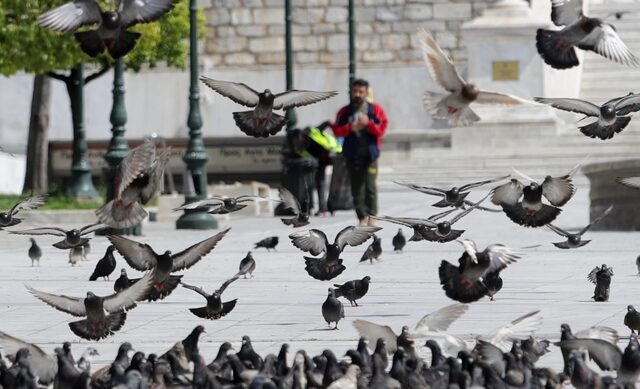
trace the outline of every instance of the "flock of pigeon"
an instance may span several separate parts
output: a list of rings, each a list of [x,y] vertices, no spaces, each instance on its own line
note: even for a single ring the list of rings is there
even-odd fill
[[[342,362],[328,349],[314,358],[301,349],[289,364],[287,344],[282,345],[279,355],[260,356],[253,350],[249,336],[243,337],[241,350],[233,354],[231,343],[223,343],[216,358],[208,365],[198,350],[198,341],[205,328],[200,325],[163,355],[134,352],[132,343],[123,342],[112,364],[95,371],[90,364],[97,351],[90,346],[76,362],[68,342],[50,355],[35,345],[0,332],[0,366],[0,388],[32,388],[51,385],[60,388],[324,388],[335,389],[370,388],[557,388],[569,379],[576,388],[634,387],[640,373],[640,349],[634,332],[640,331],[640,314],[630,305],[623,323],[633,332],[624,351],[617,348],[618,332],[608,327],[593,327],[573,334],[568,324],[562,324],[559,343],[565,364],[562,373],[534,366],[552,342],[534,337],[541,320],[539,312],[529,313],[471,342],[445,332],[450,324],[466,312],[469,304],[486,297],[492,300],[502,287],[501,271],[521,258],[527,248],[516,249],[494,243],[481,250],[471,239],[461,238],[465,230],[452,228],[471,212],[503,212],[512,223],[531,228],[546,227],[566,240],[552,243],[559,249],[575,249],[590,243],[581,236],[611,212],[613,205],[577,233],[568,232],[552,224],[576,192],[572,180],[580,164],[565,175],[535,180],[517,171],[519,178],[509,175],[448,189],[405,183],[397,183],[439,199],[433,206],[448,209],[424,219],[377,215],[373,220],[398,224],[414,232],[408,240],[400,227],[392,242],[395,252],[401,252],[407,241],[455,242],[463,247],[457,266],[443,259],[437,271],[444,294],[457,303],[423,317],[412,330],[406,325],[399,335],[387,326],[360,319],[353,322],[361,337],[356,349],[349,350]],[[220,320],[237,308],[237,300],[222,301],[222,293],[241,277],[252,277],[257,265],[250,251],[240,263],[238,271],[212,292],[184,281],[184,272],[205,258],[230,231],[230,227],[179,252],[157,252],[150,245],[118,235],[116,230],[137,225],[148,215],[144,207],[158,192],[171,149],[158,150],[153,142],[145,141],[121,161],[113,183],[114,198],[95,212],[99,222],[69,231],[55,226],[18,230],[20,211],[34,209],[46,203],[45,195],[25,198],[8,211],[0,213],[0,227],[12,234],[59,236],[63,239],[52,246],[69,252],[70,264],[86,259],[92,232],[107,229],[110,245],[88,279],[109,278],[116,268],[114,252],[118,252],[132,269],[145,273],[138,279],[129,279],[123,267],[111,295],[99,296],[91,292],[75,297],[54,294],[26,285],[26,290],[43,303],[80,319],[69,323],[70,331],[82,339],[97,341],[113,335],[125,325],[127,316],[142,300],[152,304],[169,296],[179,285],[204,297],[207,305],[187,309],[202,320]],[[94,57],[106,51],[116,59],[132,50],[141,34],[127,30],[136,24],[156,21],[180,0],[120,0],[115,11],[104,11],[97,0],[74,0],[40,15],[39,24],[58,32],[73,33],[83,51]],[[583,15],[581,0],[552,0],[552,21],[563,29],[557,31],[539,30],[536,37],[538,51],[546,63],[560,70],[578,65],[574,47],[593,51],[615,61],[634,66],[640,63],[626,47],[610,24]],[[462,79],[451,62],[429,33],[423,30],[418,33],[425,61],[432,77],[448,93],[426,92],[424,105],[434,118],[448,119],[453,126],[469,125],[481,119],[469,108],[470,103],[517,105],[529,102],[510,95],[484,91]],[[237,126],[248,135],[262,138],[278,133],[287,121],[272,110],[303,106],[331,98],[338,93],[293,90],[273,95],[269,89],[260,93],[244,84],[200,77],[205,84],[218,93],[254,110],[233,113]],[[312,256],[304,256],[306,272],[314,279],[329,282],[344,272],[343,250],[371,241],[360,259],[375,264],[382,256],[381,226],[345,226],[332,240],[318,228],[293,232],[288,236],[294,246]],[[609,101],[600,107],[577,99],[535,99],[557,108],[580,113],[598,120],[579,128],[586,136],[609,139],[628,125],[631,113],[640,110],[640,96],[632,93]],[[279,200],[247,195],[231,198],[211,198],[181,206],[175,210],[204,209],[215,215],[239,211],[250,201],[281,201],[295,216],[282,219],[283,224],[297,229],[310,224],[308,201],[302,203],[282,187]],[[342,298],[355,307],[370,289],[370,275],[330,287],[319,312],[328,326],[337,329],[345,314]],[[587,279],[595,284],[593,301],[608,301],[613,269],[605,264],[591,270]],[[39,264],[43,251],[32,237],[28,253],[33,265]],[[254,247],[275,250],[280,238],[272,235],[256,243]],[[468,200],[469,191],[494,184],[479,201]],[[601,370],[616,372],[615,378],[597,375],[586,363],[592,359]],[[623,185],[640,189],[640,176],[619,179]],[[482,205],[488,199],[496,208]],[[98,24],[97,30],[82,28]]]

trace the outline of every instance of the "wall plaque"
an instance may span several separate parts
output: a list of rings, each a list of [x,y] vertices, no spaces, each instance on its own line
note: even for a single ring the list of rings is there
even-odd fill
[[[495,81],[515,81],[519,80],[519,61],[492,61],[492,79]]]

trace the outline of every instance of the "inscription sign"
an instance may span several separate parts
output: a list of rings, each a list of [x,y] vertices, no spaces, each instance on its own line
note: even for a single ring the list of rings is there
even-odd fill
[[[515,81],[519,80],[519,61],[492,61],[492,79],[495,81]]]

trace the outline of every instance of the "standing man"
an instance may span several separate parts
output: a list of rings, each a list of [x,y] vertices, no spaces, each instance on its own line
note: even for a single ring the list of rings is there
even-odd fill
[[[360,226],[374,225],[374,220],[368,217],[377,214],[377,193],[376,180],[378,168],[377,163],[381,147],[381,139],[387,128],[387,117],[381,106],[366,100],[369,90],[369,82],[363,79],[354,79],[351,88],[351,103],[338,111],[336,121],[332,127],[336,137],[344,137],[343,154],[347,162],[347,167],[350,177],[352,195]]]

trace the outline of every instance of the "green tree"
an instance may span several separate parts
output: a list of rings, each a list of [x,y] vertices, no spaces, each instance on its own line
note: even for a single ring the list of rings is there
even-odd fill
[[[82,124],[76,121],[82,118],[82,86],[106,73],[113,64],[113,60],[106,54],[94,59],[84,54],[71,34],[60,34],[41,27],[36,22],[38,15],[64,3],[69,0],[0,0],[0,74],[7,76],[20,72],[35,74],[30,120],[27,156],[27,173],[25,179],[24,192],[47,192],[47,133],[51,78],[64,82],[68,90],[74,128]],[[161,62],[173,67],[184,68],[188,51],[189,15],[188,2],[183,0],[157,22],[133,26],[132,30],[143,34],[138,41],[135,49],[124,58],[126,66],[136,72],[145,66],[152,67]],[[93,72],[84,78],[82,68],[84,63],[88,63]],[[106,8],[114,6],[112,0],[101,4]],[[201,24],[204,19],[200,16]]]

